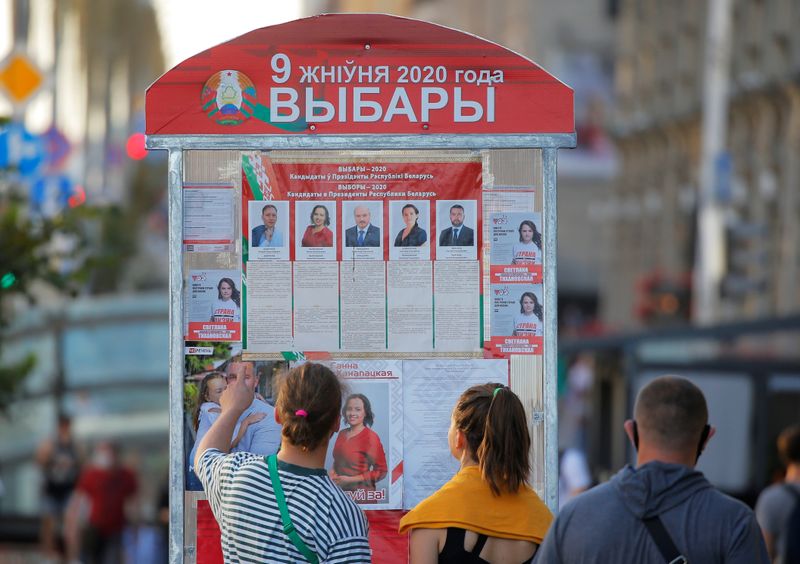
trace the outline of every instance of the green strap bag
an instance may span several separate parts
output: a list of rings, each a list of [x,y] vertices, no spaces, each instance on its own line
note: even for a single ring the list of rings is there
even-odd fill
[[[289,514],[279,476],[277,466],[277,455],[271,455],[265,458],[267,463],[283,525],[283,530],[293,544],[306,560],[312,564],[319,564],[319,559],[316,553],[311,550],[304,542],[294,527]]]

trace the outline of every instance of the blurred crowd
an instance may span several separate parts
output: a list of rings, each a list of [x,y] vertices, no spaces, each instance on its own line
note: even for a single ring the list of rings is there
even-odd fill
[[[122,562],[167,562],[167,537],[169,516],[167,483],[163,483],[158,502],[157,523],[155,527],[143,524],[138,513],[140,485],[135,471],[121,460],[119,445],[112,441],[101,441],[92,446],[87,456],[86,448],[74,439],[70,417],[60,416],[54,436],[44,441],[37,450],[36,458],[42,472],[40,546],[42,562],[58,562],[94,564],[114,564]]]

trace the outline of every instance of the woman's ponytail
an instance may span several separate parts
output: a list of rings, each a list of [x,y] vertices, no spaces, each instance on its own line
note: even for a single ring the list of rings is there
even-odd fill
[[[515,493],[527,482],[530,471],[530,462],[528,457],[531,441],[527,426],[524,408],[518,397],[506,386],[496,383],[470,387],[460,398],[453,415],[456,427],[466,434],[468,448],[477,460],[483,478],[496,496],[502,493]]]

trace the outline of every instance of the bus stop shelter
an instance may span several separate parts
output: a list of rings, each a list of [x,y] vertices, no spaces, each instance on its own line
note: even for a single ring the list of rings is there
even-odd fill
[[[253,364],[265,399],[270,403],[272,373],[308,359],[329,363],[351,389],[370,396],[388,468],[374,492],[350,492],[368,514],[375,562],[404,560],[405,540],[396,536],[397,517],[441,486],[458,469],[445,443],[450,412],[459,394],[473,383],[507,382],[525,404],[533,441],[531,485],[554,511],[557,505],[556,316],[557,150],[575,146],[572,90],[527,58],[480,37],[426,22],[386,15],[330,14],[259,29],[192,56],[159,78],[146,92],[147,148],[169,150],[170,373],[170,562],[211,562],[219,558],[218,533],[201,491],[193,491],[187,464],[194,439],[190,414],[198,379],[231,359]]]

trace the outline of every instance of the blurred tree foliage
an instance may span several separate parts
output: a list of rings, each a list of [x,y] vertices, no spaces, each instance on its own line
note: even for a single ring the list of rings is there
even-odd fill
[[[118,268],[125,255],[121,251],[125,244],[109,245],[94,249],[95,233],[108,231],[108,225],[114,223],[119,212],[112,208],[95,208],[83,206],[67,210],[51,219],[31,215],[26,201],[14,190],[9,189],[10,185],[0,180],[0,359],[3,351],[3,333],[11,322],[8,301],[12,296],[22,296],[31,304],[36,304],[36,285],[43,283],[67,295],[73,296],[86,286],[87,281],[99,271],[113,271]],[[31,354],[18,361],[7,365],[0,364],[0,413],[5,413],[21,383],[35,365],[35,356]]]

